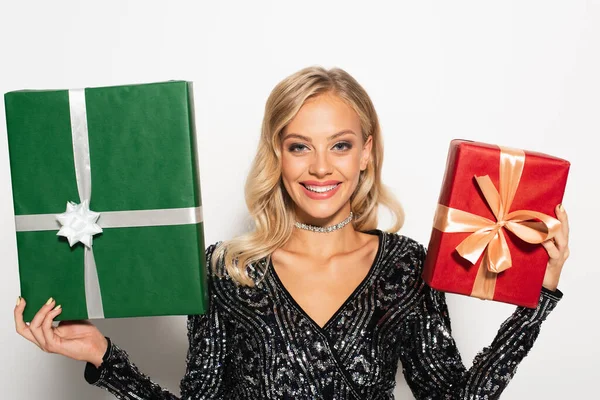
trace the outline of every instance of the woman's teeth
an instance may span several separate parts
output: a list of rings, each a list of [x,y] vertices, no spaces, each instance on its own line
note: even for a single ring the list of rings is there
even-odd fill
[[[335,185],[323,186],[316,186],[304,185],[307,189],[313,192],[320,193],[324,193],[329,191],[337,187],[339,185],[337,184],[333,184]]]

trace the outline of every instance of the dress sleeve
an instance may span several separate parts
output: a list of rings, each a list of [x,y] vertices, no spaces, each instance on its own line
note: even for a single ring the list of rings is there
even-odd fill
[[[471,367],[467,370],[463,364],[455,342],[451,334],[451,325],[444,293],[430,288],[421,278],[422,265],[425,257],[425,249],[420,245],[420,265],[415,270],[415,282],[418,287],[416,307],[406,320],[402,335],[400,357],[404,375],[411,390],[417,400],[434,399],[452,400],[457,399],[498,399],[515,373],[518,365],[532,347],[540,331],[540,326],[562,297],[562,292],[542,289],[537,309],[517,307],[511,316],[503,322],[493,342],[477,354]]]
[[[187,323],[189,347],[186,358],[186,372],[180,383],[181,399],[223,399],[225,369],[227,365],[228,353],[227,333],[223,312],[215,300],[214,285],[209,272],[208,284],[210,296],[208,313],[201,315],[188,315]],[[99,368],[87,362],[84,376],[88,383],[105,389],[111,393],[118,399],[180,399],[177,396],[162,388],[141,372],[129,359],[128,354],[109,339],[109,345]],[[210,271],[210,256],[216,245],[212,245],[206,250],[207,260],[207,267]]]

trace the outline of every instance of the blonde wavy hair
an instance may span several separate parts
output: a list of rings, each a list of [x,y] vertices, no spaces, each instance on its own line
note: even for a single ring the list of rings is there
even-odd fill
[[[292,74],[276,85],[267,99],[259,144],[245,186],[245,200],[255,226],[253,231],[220,243],[215,249],[212,257],[213,268],[218,259],[223,258],[226,271],[239,284],[253,286],[255,282],[247,275],[247,266],[270,255],[286,243],[292,234],[295,220],[294,205],[281,180],[281,136],[284,129],[296,115],[307,99],[326,93],[333,93],[353,108],[360,118],[363,143],[371,136],[373,144],[371,158],[366,169],[361,171],[357,187],[351,198],[351,209],[355,215],[352,223],[356,231],[365,231],[376,229],[378,224],[378,206],[383,205],[392,213],[393,225],[386,231],[397,232],[404,223],[404,213],[400,204],[391,192],[381,182],[381,172],[383,157],[383,146],[378,117],[370,98],[364,89],[350,74],[339,68],[326,69],[319,66],[311,66]]]

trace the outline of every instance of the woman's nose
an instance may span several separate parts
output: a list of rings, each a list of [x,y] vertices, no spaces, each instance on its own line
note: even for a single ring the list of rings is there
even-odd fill
[[[309,173],[317,177],[321,178],[328,175],[332,173],[332,165],[326,152],[316,152],[313,159],[309,169]]]

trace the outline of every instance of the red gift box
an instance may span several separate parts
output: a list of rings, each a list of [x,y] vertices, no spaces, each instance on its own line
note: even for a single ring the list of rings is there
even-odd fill
[[[453,140],[450,145],[445,174],[440,194],[422,278],[434,289],[533,308],[537,306],[548,259],[547,251],[539,243],[553,237],[560,228],[560,223],[555,217],[555,207],[562,202],[570,164],[566,160],[539,153],[462,140]]]

